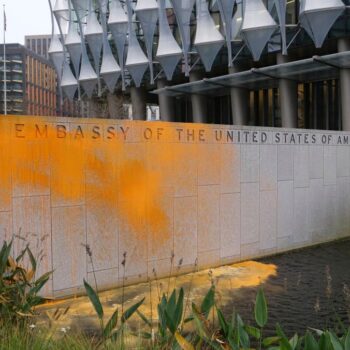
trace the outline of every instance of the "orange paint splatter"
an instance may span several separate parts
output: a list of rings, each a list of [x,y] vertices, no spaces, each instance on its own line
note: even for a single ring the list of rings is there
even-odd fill
[[[220,145],[211,139],[202,141],[203,135],[214,137],[212,127],[200,125],[191,125],[189,137],[184,131],[180,142],[172,124],[164,123],[147,123],[147,127],[157,129],[161,125],[162,133],[153,132],[153,137],[159,136],[161,140],[152,140],[148,142],[142,138],[144,123],[122,123],[124,131],[118,129],[115,121],[69,119],[9,116],[0,118],[0,210],[10,206],[12,193],[23,196],[32,195],[51,195],[51,206],[93,205],[98,220],[105,222],[107,218],[102,218],[107,210],[109,214],[112,209],[128,226],[128,230],[144,241],[150,236],[157,239],[160,245],[169,238],[173,231],[172,203],[174,196],[189,195],[197,196],[198,185],[207,184],[220,184],[221,164]],[[125,134],[128,127],[128,136],[142,135],[134,142],[125,142]],[[111,125],[115,125],[113,130],[106,129]]]

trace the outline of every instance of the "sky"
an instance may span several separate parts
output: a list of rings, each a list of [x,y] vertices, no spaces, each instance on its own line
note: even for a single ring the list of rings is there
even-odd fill
[[[0,0],[1,7],[5,4],[7,22],[6,41],[8,43],[17,43],[24,44],[24,35],[51,34],[51,20],[48,0]],[[0,42],[3,43],[3,16],[1,13],[0,20],[1,25],[0,30]],[[51,0],[54,6],[55,0]]]

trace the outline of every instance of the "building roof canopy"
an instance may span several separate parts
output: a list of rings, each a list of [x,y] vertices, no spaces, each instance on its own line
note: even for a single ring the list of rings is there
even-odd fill
[[[350,69],[350,51],[323,56],[315,56],[312,58],[291,62],[260,68],[254,68],[249,70],[194,82],[164,88],[153,91],[153,93],[171,96],[180,96],[186,94],[223,95],[228,95],[228,88],[234,87],[255,90],[277,87],[279,79],[285,79],[295,81],[300,83],[321,81],[338,78],[339,73],[339,69]]]

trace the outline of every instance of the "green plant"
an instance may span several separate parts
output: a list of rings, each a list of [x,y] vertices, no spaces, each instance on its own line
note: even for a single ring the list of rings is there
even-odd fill
[[[95,310],[100,322],[100,325],[102,337],[101,342],[115,342],[119,339],[123,344],[123,334],[126,322],[138,309],[142,304],[144,302],[144,298],[140,301],[129,308],[124,312],[123,311],[120,320],[120,325],[118,328],[119,316],[118,318],[119,311],[117,308],[111,317],[105,325],[104,320],[104,312],[103,307],[97,292],[92,288],[88,282],[84,280],[84,286],[88,297]]]
[[[50,278],[51,272],[47,272],[39,278],[35,279],[37,268],[37,262],[32,253],[28,244],[15,259],[10,256],[13,242],[10,243],[4,242],[0,252],[0,323],[3,324],[6,322],[23,324],[29,318],[34,315],[34,307],[42,303],[44,300],[39,293]],[[26,259],[28,260],[29,268],[24,268],[23,266]]]

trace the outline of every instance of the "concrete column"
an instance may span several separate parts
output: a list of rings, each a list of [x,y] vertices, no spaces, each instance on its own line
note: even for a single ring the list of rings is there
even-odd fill
[[[207,101],[206,97],[202,95],[192,94],[191,96],[192,108],[193,122],[196,123],[206,123],[207,121]],[[203,79],[203,77],[202,73],[197,71],[194,71],[190,73],[190,82],[193,82],[198,81]]]
[[[137,87],[131,87],[130,90],[132,109],[132,114],[133,120],[145,120],[147,119],[146,106],[146,93],[143,87],[135,88]]]
[[[118,92],[119,93],[110,94],[110,92],[107,96],[108,110],[108,117],[112,119],[124,119],[124,110],[123,105],[124,99],[123,94]]]
[[[99,103],[96,98],[92,98],[88,100],[89,102],[89,109],[88,116],[91,118],[101,118],[104,116],[101,116],[101,107]]]
[[[233,87],[234,88],[230,88],[231,102],[231,109],[232,113],[233,125],[248,125],[249,113],[249,91],[245,89]],[[229,73],[231,74],[236,73],[240,71],[237,67],[229,67]]]
[[[297,82],[285,79],[280,79],[279,84],[280,97],[281,119],[283,128],[297,128],[298,114],[298,87]],[[277,63],[280,64],[288,62],[288,57],[281,54],[277,54]]]
[[[350,69],[340,69],[340,81],[339,79],[340,85],[341,105],[342,127],[342,131],[350,131],[350,73]],[[350,40],[347,38],[343,38],[338,40],[338,52],[350,51]]]
[[[159,94],[158,97],[160,113],[160,119],[163,121],[175,121],[175,109],[174,98],[172,97],[167,96],[163,94]],[[159,89],[164,88],[168,85],[167,84],[165,79],[158,79],[157,82],[157,88]]]

